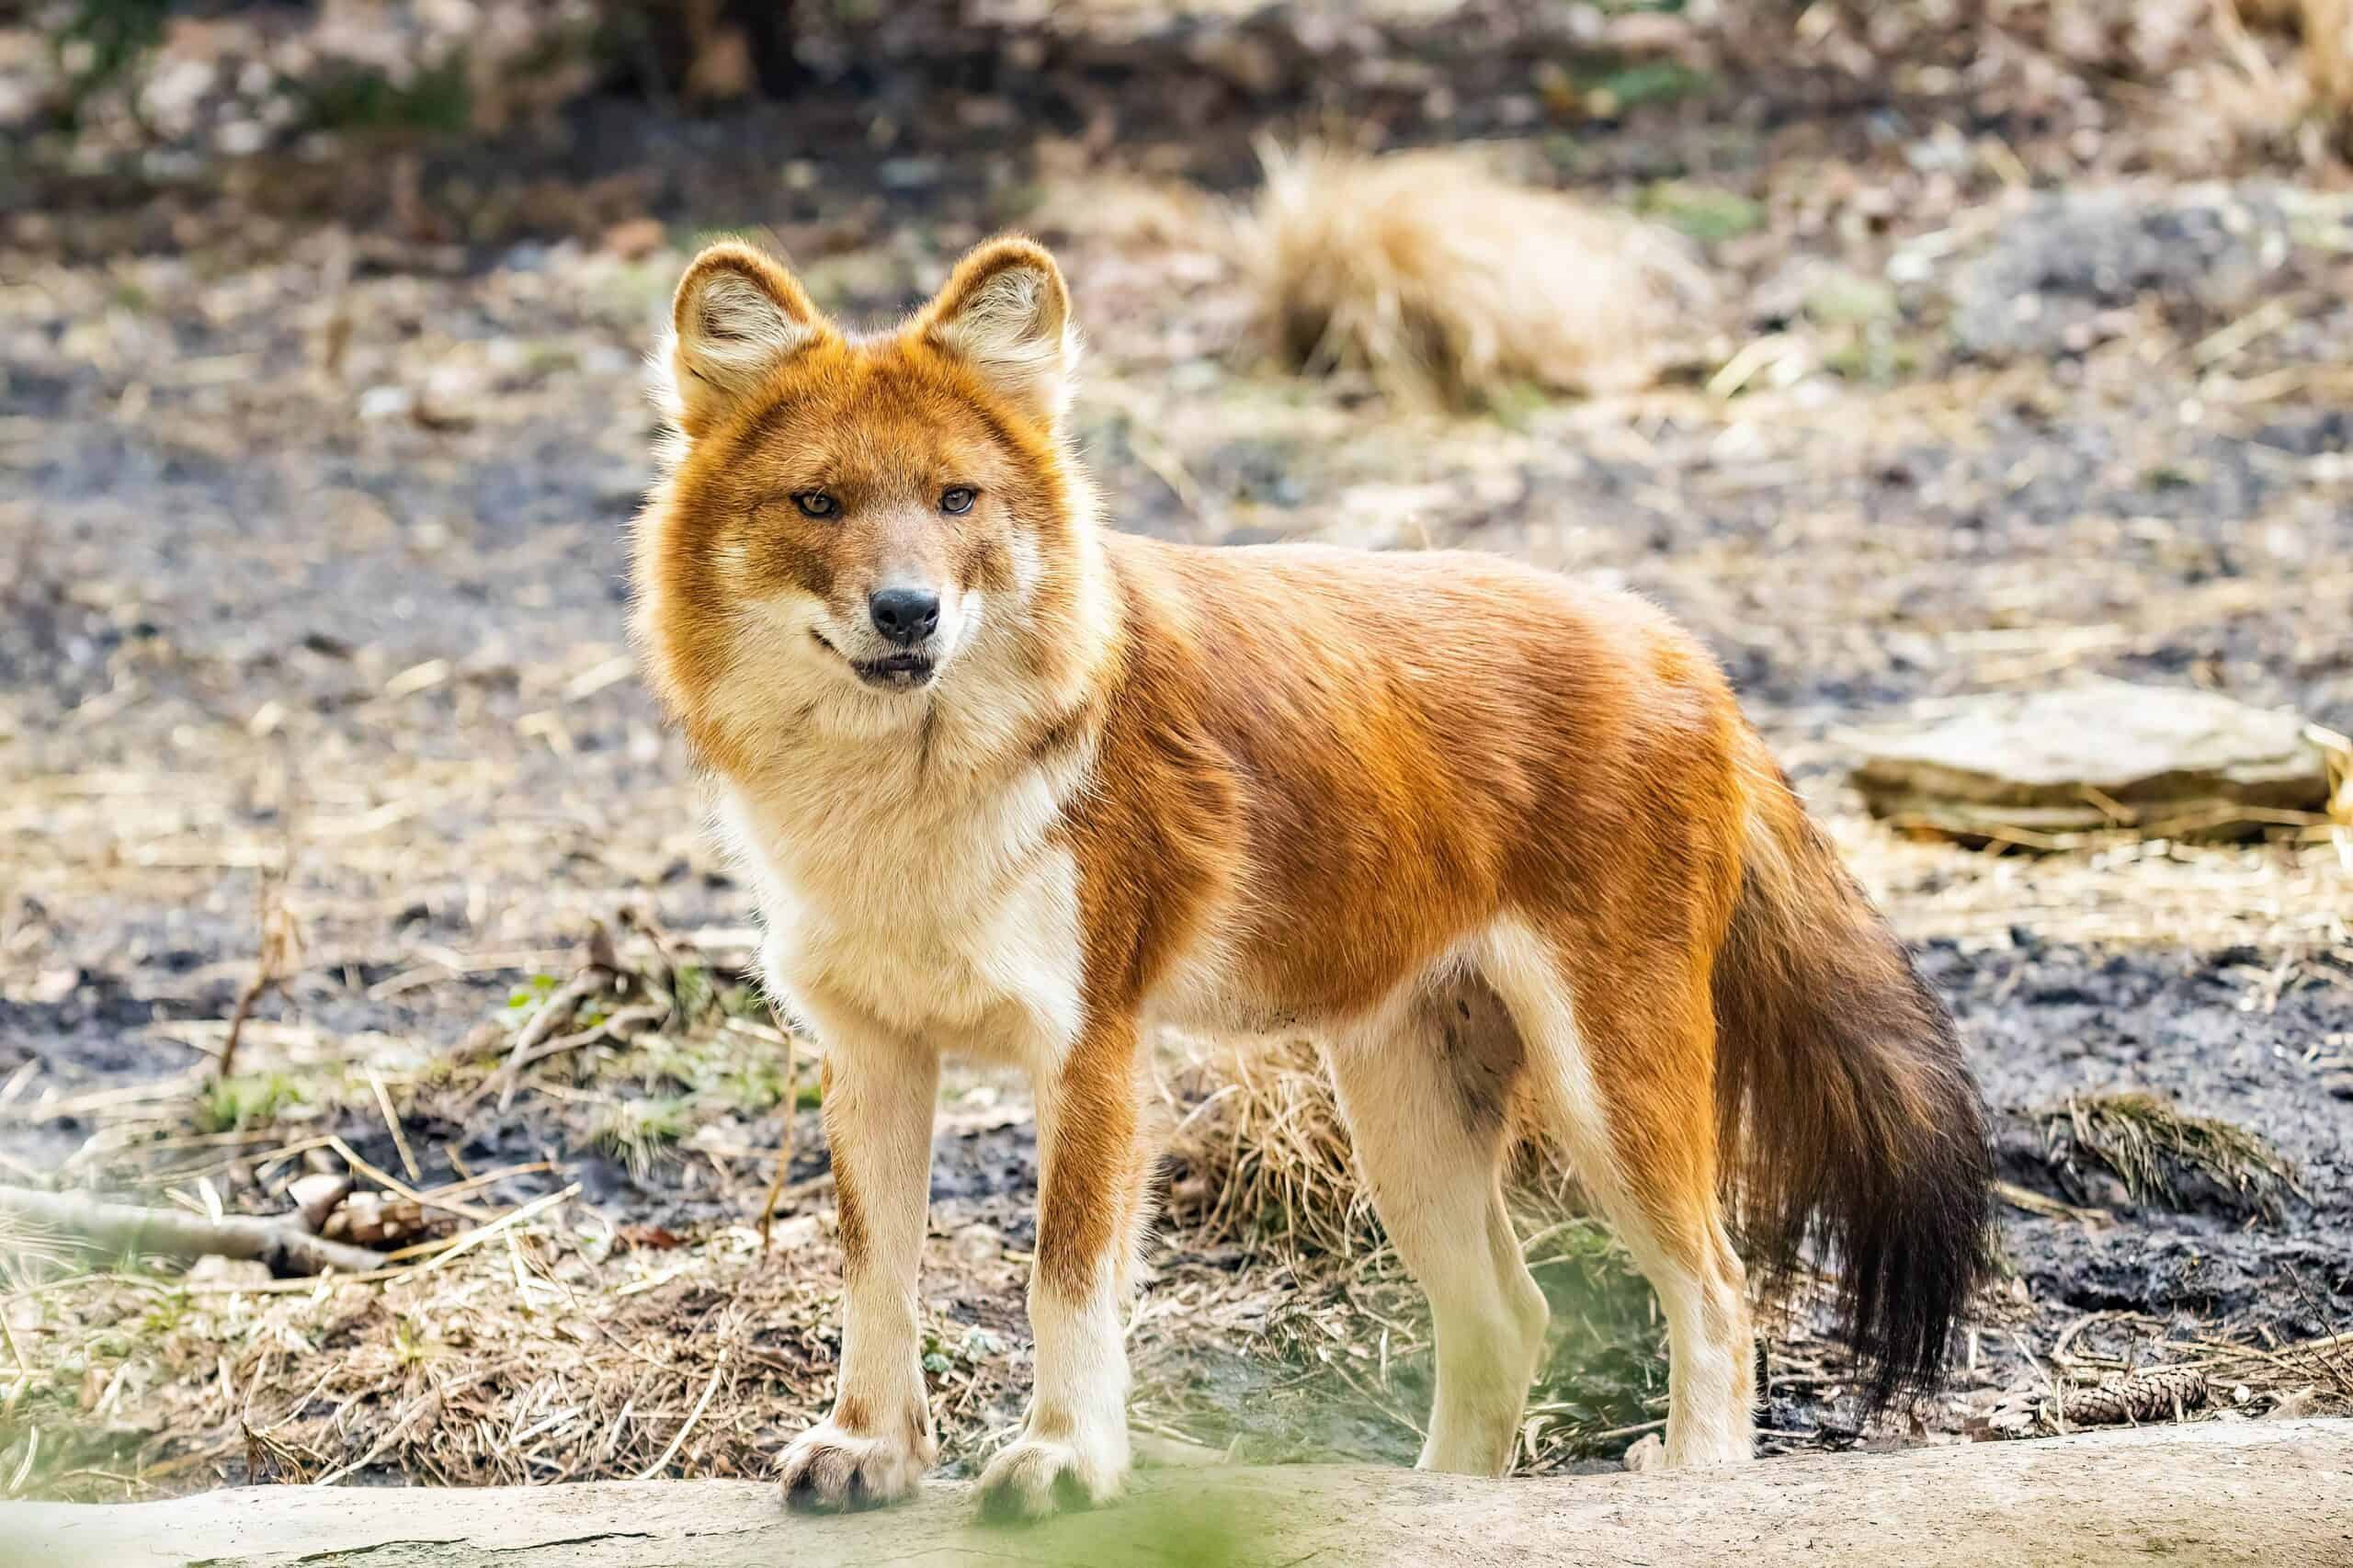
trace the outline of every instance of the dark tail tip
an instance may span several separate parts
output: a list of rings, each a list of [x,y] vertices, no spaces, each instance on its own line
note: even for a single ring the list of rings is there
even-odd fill
[[[1940,1381],[1954,1329],[1989,1268],[1992,1160],[1984,1109],[1949,1015],[1825,843],[1801,821],[1792,837],[1794,878],[1745,886],[1717,971],[1721,1112],[1751,1270],[1768,1290],[1796,1278],[1809,1261],[1835,1270],[1841,1335],[1867,1367],[1864,1399],[1872,1411],[1931,1391]]]
[[[1901,1116],[1910,1125],[1872,1128],[1838,1172],[1838,1190],[1816,1222],[1817,1239],[1837,1267],[1841,1335],[1871,1370],[1864,1403],[1870,1411],[1932,1392],[1942,1379],[1954,1330],[1986,1275],[1991,1259],[1989,1191],[1993,1167],[1981,1104],[1946,1023],[1937,1044],[1909,1061],[1933,1117]]]

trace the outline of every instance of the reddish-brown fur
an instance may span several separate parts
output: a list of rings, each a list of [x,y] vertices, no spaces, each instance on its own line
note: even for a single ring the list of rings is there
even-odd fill
[[[961,745],[952,664],[934,701],[904,742],[924,789],[975,796],[1046,767],[1083,768],[1045,832],[1074,869],[1083,1025],[1040,1070],[1042,1179],[1036,1288],[1075,1305],[1124,1268],[1142,1211],[1146,1153],[1138,1128],[1142,1030],[1204,954],[1238,1010],[1261,1026],[1345,1027],[1419,993],[1398,1034],[1443,1052],[1469,1150],[1485,1148],[1530,1069],[1530,1017],[1507,983],[1446,990],[1487,932],[1529,930],[1574,1018],[1607,1135],[1599,1167],[1646,1267],[1699,1284],[1703,1332],[1745,1344],[1740,1266],[1722,1241],[1735,1214],[1776,1271],[1813,1235],[1863,1264],[1848,1302],[1893,1386],[1934,1370],[1949,1315],[1974,1276],[1984,1182],[1982,1132],[1940,1010],[1799,811],[1708,654],[1650,606],[1488,556],[1279,548],[1201,551],[1100,530],[1050,394],[960,347],[959,317],[1010,270],[1025,284],[1032,343],[1061,335],[1068,301],[1050,257],[1025,242],[1001,242],[969,257],[938,300],[898,334],[856,342],[820,319],[781,268],[740,246],[707,252],[680,286],[679,419],[688,444],[639,535],[640,635],[654,686],[708,767],[745,787],[824,753],[830,687],[750,700],[745,606],[822,601],[812,616],[853,618],[881,571],[911,571],[1018,612],[1005,652],[1007,727],[985,746]],[[697,333],[739,346],[741,312],[703,310],[697,285],[740,274],[790,325],[772,365],[696,369]],[[855,1280],[869,1260],[861,1155],[835,1126],[842,1238]],[[984,499],[967,518],[920,510],[943,484],[973,484]],[[822,486],[843,499],[839,516],[810,519],[787,498]],[[833,1420],[855,1437],[881,1420],[846,1392]],[[1040,1407],[1029,1437],[1060,1443],[1074,1417]],[[1935,1254],[1924,1296],[1898,1255],[1909,1244]]]

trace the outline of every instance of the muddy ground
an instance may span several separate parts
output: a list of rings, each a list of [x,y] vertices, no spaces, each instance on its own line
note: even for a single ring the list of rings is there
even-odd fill
[[[2088,672],[2220,689],[2353,730],[2353,515],[2347,506],[2353,226],[2329,172],[2224,165],[2206,183],[2148,176],[2025,114],[1927,98],[1828,106],[1732,81],[1696,100],[1520,142],[1549,180],[1615,205],[1735,213],[1702,251],[1724,294],[1714,361],[1770,335],[1780,367],[1722,396],[1693,384],[1457,419],[1267,369],[1238,344],[1245,290],[1209,202],[1248,194],[1247,131],[1301,129],[1297,102],[1205,120],[1121,97],[1120,132],[1057,142],[1020,120],[968,136],[917,122],[880,146],[853,94],[704,123],[599,98],[576,109],[570,134],[407,161],[408,204],[371,205],[388,161],[217,170],[191,181],[36,180],[0,235],[0,1173],[16,1182],[104,1185],[274,1209],[272,1152],[330,1133],[419,1189],[526,1165],[468,1194],[486,1214],[579,1184],[568,1213],[653,1259],[727,1250],[731,1269],[795,1103],[793,1186],[808,1334],[746,1330],[787,1362],[714,1470],[773,1454],[820,1392],[828,1351],[826,1202],[814,1118],[740,982],[751,899],[701,838],[694,781],[625,663],[625,529],[651,469],[638,363],[682,258],[701,233],[755,226],[791,251],[826,306],[878,321],[906,308],[969,241],[1024,222],[1059,246],[1094,347],[1077,418],[1118,526],[1208,543],[1299,538],[1494,548],[1642,588],[1702,633],[1953,1007],[2000,1127],[2005,1178],[2052,1203],[2003,1208],[2004,1286],[1985,1302],[1957,1392],[1876,1440],[1955,1436],[2069,1352],[2131,1364],[2206,1343],[2286,1346],[2353,1322],[2353,1104],[2331,1094],[2353,1049],[2353,878],[2326,842],[2212,847],[2125,844],[2037,859],[1895,838],[1845,790],[1839,730],[1961,691],[2021,689]],[[1177,1228],[1156,1251],[1138,1328],[1145,1418],[1165,1435],[1262,1452],[1410,1457],[1427,1371],[1414,1301],[1378,1267],[1270,1269],[1245,1245]],[[143,1354],[96,1302],[63,1323],[17,1302],[17,1346],[64,1369],[19,1377],[6,1420],[88,1439],[63,1490],[107,1495],[270,1472],[234,1415],[173,1393],[210,1373]],[[931,1307],[989,1375],[949,1446],[960,1465],[1018,1409],[1018,1287],[1036,1163],[1020,1085],[960,1079],[938,1152]],[[573,972],[587,925],[629,906],[707,968],[720,1025],[554,1063],[504,1108],[471,1096],[535,995]],[[2270,1139],[2297,1177],[2272,1214],[2205,1192],[2168,1204],[2054,1157],[2050,1110],[2073,1096],[2142,1087]],[[1545,1392],[1575,1441],[1537,1448],[1546,1466],[1612,1458],[1655,1417],[1664,1382],[1645,1306],[1604,1263],[1568,1253],[1546,1266],[1569,1348]],[[1853,1440],[1842,1383],[1800,1333],[1767,1416],[1774,1447]],[[272,921],[300,935],[245,1029],[231,1089],[203,1087]],[[1399,1348],[1336,1381],[1313,1326],[1397,1314]],[[313,1446],[352,1459],[387,1425],[381,1412]],[[1599,1358],[1611,1392],[1580,1406],[1576,1378]]]

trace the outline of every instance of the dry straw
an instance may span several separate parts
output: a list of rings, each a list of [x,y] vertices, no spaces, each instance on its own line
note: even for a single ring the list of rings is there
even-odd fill
[[[1175,1168],[1166,1204],[1169,1222],[1195,1247],[1235,1241],[1270,1249],[1293,1264],[1310,1258],[1358,1259],[1385,1249],[1385,1239],[1354,1157],[1352,1141],[1321,1053],[1312,1040],[1298,1037],[1232,1040],[1173,1035],[1164,1081],[1175,1127],[1167,1148]],[[1524,1221],[1539,1228],[1557,1223],[1576,1206],[1574,1181],[1556,1150],[1524,1133],[1516,1152],[1515,1204]]]
[[[2190,1202],[2198,1186],[2210,1187],[2226,1203],[2247,1213],[2276,1218],[2285,1194],[2298,1190],[2294,1170],[2264,1138],[2234,1124],[2187,1112],[2160,1096],[2140,1091],[2074,1097],[2046,1115],[2045,1137],[2054,1160],[2072,1169],[2087,1161],[2108,1169],[2138,1201],[2161,1200],[2177,1208]]]
[[[1312,145],[1290,152],[1262,143],[1267,185],[1238,234],[1237,256],[1253,282],[1258,326],[1267,347],[1284,362],[1313,373],[1363,372],[1391,394],[1457,406],[1486,405],[1529,387],[1585,393],[1629,390],[1651,383],[1673,355],[1675,338],[1710,292],[1705,276],[1676,237],[1563,195],[1507,181],[1477,152],[1416,151],[1370,157]]]
[[[2353,133],[2353,0],[2302,0],[2300,19],[2305,74],[2317,107],[2338,126],[2340,135]]]
[[[1313,1042],[1298,1038],[1245,1045],[1186,1037],[1172,1041],[1175,1062],[1165,1082],[1176,1120],[1168,1152],[1176,1165],[1166,1204],[1170,1220],[1211,1244],[1226,1239],[1272,1244],[1294,1253],[1353,1256],[1380,1244],[1378,1224],[1358,1182],[1350,1142],[1330,1082]]]

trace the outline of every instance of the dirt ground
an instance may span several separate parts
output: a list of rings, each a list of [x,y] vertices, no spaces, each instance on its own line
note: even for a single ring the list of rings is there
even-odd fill
[[[110,1498],[272,1475],[476,1480],[756,1471],[820,1402],[833,1347],[830,1212],[813,1089],[743,983],[752,901],[701,835],[696,783],[630,670],[623,638],[626,528],[651,469],[639,362],[683,257],[707,232],[753,227],[788,249],[824,306],[877,322],[906,309],[972,239],[1018,222],[1057,245],[1092,343],[1077,418],[1118,527],[1209,543],[1297,539],[1495,549],[1643,590],[1698,629],[1955,1011],[2001,1131],[2005,1282],[1981,1306],[1955,1388],[1912,1420],[1859,1435],[1838,1361],[1795,1320],[1768,1358],[1768,1449],[1977,1437],[2003,1400],[2130,1365],[2195,1360],[2237,1415],[2353,1392],[2352,1356],[2290,1350],[2353,1324],[2353,869],[2326,836],[2220,847],[2128,841],[2038,858],[1896,837],[1845,788],[1842,730],[1963,692],[2026,689],[2087,673],[2214,688],[2352,730],[2353,211],[2339,168],[2159,157],[2170,111],[2116,90],[2087,144],[2079,112],[1958,93],[1849,95],[1729,71],[1705,94],[1568,131],[1514,121],[1527,62],[1505,48],[1430,66],[1467,110],[1433,125],[1381,78],[1249,102],[1035,72],[992,89],[908,63],[887,90],[933,95],[885,136],[860,89],[703,121],[597,98],[557,138],[223,165],[183,178],[13,176],[0,251],[0,1178],[271,1212],[309,1146],[432,1196],[428,1237],[568,1193],[423,1278],[312,1290],[39,1274],[6,1286],[0,1482]],[[1498,134],[1544,182],[1683,223],[1723,295],[1706,363],[1648,392],[1445,416],[1258,363],[1219,203],[1249,196],[1249,132],[1329,130],[1342,113],[1400,140]],[[1190,1224],[1185,1172],[1136,1316],[1140,1426],[1168,1439],[1274,1457],[1411,1458],[1427,1391],[1426,1320],[1381,1254],[1312,1256],[1264,1237],[1279,1221]],[[969,1075],[952,1083],[935,1170],[931,1368],[955,1467],[1017,1419],[1027,1372],[1019,1296],[1037,1166],[1022,1086]],[[1611,1462],[1661,1416],[1665,1370],[1645,1297],[1583,1229],[1536,1225],[1561,1343],[1532,1414],[1530,1468]],[[2294,1171],[2276,1206],[2204,1188],[2167,1202],[2067,1157],[2053,1107],[2131,1088],[2263,1135]],[[623,908],[666,942],[679,1024],[550,1058],[503,1105],[494,1073],[517,1026]],[[749,1228],[782,1140],[795,1141],[778,1247],[764,1258]],[[218,1086],[213,1063],[271,932],[290,937]]]

